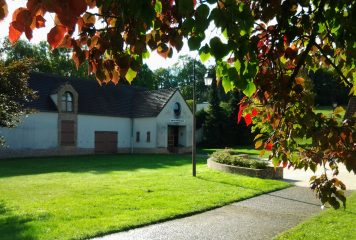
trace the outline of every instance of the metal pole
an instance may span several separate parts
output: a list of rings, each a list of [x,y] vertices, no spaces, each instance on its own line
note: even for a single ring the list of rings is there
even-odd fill
[[[195,115],[196,109],[196,105],[195,86],[195,58],[193,61],[193,110],[193,121],[192,144],[192,174],[195,178],[196,174],[196,119]]]

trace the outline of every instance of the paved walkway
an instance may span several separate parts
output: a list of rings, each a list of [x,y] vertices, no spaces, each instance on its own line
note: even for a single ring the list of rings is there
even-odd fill
[[[314,194],[308,187],[308,180],[313,173],[310,171],[291,171],[285,170],[284,175],[285,180],[295,184],[296,186],[286,189],[266,194],[232,204],[216,209],[192,216],[165,222],[114,234],[99,238],[95,238],[95,240],[180,240],[188,239],[205,240],[246,240],[263,240],[270,239],[282,232],[294,226],[321,211],[319,200],[315,198]],[[349,190],[356,190],[356,175],[348,173],[345,168],[340,168],[340,173],[339,178],[344,181]]]
[[[321,211],[320,204],[313,194],[308,188],[299,187],[290,188],[266,194],[199,214],[184,218],[165,222],[114,234],[99,238],[95,240],[117,240],[121,239],[128,240],[166,240],[201,239],[228,240],[247,239],[251,240],[258,239],[270,239],[277,234],[294,226],[305,219]]]

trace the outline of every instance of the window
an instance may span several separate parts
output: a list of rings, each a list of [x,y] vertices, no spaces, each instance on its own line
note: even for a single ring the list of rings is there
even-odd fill
[[[174,111],[175,116],[178,116],[176,117],[180,116],[181,112],[181,106],[179,102],[175,102],[174,105],[173,109]]]
[[[146,140],[148,142],[150,142],[150,131],[147,131],[147,135]]]
[[[66,92],[62,95],[61,104],[61,108],[63,112],[73,112],[73,96],[70,92]]]
[[[140,132],[136,132],[136,142],[140,142]]]

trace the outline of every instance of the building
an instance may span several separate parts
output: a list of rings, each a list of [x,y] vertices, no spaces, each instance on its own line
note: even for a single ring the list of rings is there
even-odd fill
[[[0,135],[4,136],[8,147],[0,151],[0,157],[76,154],[111,153],[154,153],[185,152],[191,151],[192,141],[192,113],[178,90],[174,89],[166,89],[150,91],[137,87],[111,84],[100,86],[94,81],[79,79],[72,79],[40,73],[33,73],[29,80],[29,86],[37,91],[38,99],[30,103],[26,106],[37,111],[25,117],[20,125],[15,129],[0,128]]]
[[[356,96],[352,96],[349,101],[344,117],[344,119],[348,119],[352,117],[356,112]]]

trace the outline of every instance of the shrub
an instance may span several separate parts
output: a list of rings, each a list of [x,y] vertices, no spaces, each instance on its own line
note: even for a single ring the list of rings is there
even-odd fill
[[[224,164],[236,166],[249,168],[258,169],[263,169],[267,168],[268,164],[267,161],[252,159],[248,159],[238,155],[231,149],[226,149],[218,151],[217,151],[212,154],[211,155],[211,156],[216,162]]]

